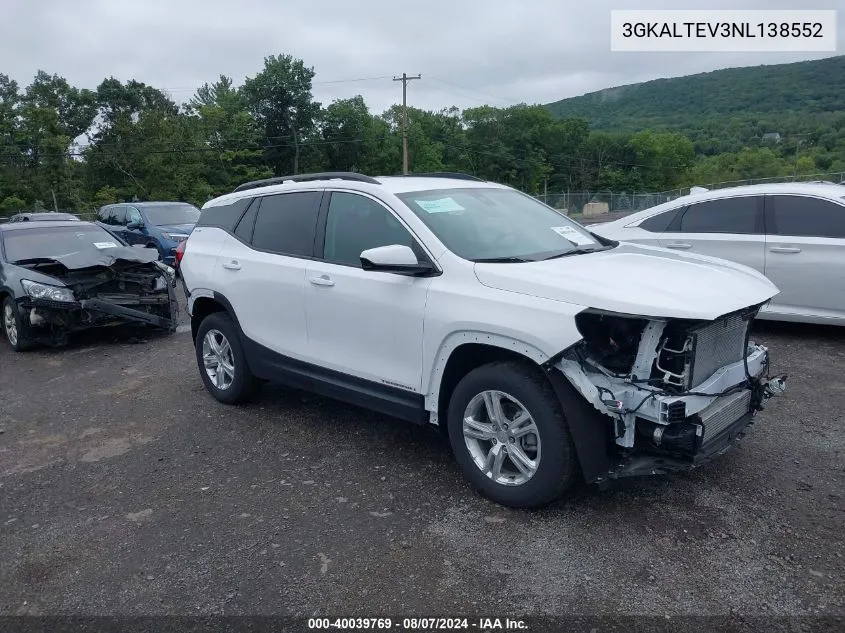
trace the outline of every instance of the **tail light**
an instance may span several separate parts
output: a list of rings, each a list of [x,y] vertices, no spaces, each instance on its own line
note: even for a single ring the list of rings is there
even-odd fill
[[[175,250],[175,261],[177,268],[181,262],[183,255],[184,255],[185,247],[187,240],[181,240],[178,244]]]

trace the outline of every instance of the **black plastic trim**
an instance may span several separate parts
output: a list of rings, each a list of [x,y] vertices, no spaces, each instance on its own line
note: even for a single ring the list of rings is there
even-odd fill
[[[487,182],[483,179],[473,175],[460,172],[427,172],[423,173],[397,174],[392,177],[423,177],[438,178],[462,180],[481,182]]]
[[[613,446],[613,420],[608,416],[602,414],[580,395],[562,373],[556,369],[549,369],[546,373],[562,407],[576,451],[584,479],[589,484],[605,479],[610,470],[613,462],[610,450]]]
[[[379,181],[369,176],[353,172],[324,172],[320,173],[316,173],[282,176],[243,183],[235,188],[232,192],[238,192],[282,183],[286,181],[301,182],[305,182],[336,179],[363,182],[371,184],[381,185]]]

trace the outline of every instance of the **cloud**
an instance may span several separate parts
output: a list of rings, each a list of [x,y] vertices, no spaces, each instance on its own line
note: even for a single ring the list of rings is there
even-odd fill
[[[226,73],[238,83],[260,71],[265,55],[284,53],[297,56],[316,69],[314,96],[323,103],[361,93],[374,111],[380,112],[401,99],[401,84],[391,81],[393,75],[422,73],[422,80],[409,83],[409,103],[426,108],[547,102],[612,86],[668,76],[676,76],[726,67],[776,63],[823,57],[828,54],[690,54],[616,53],[609,50],[610,9],[617,8],[705,8],[796,9],[794,0],[750,0],[737,7],[735,1],[713,0],[704,3],[681,0],[656,2],[556,0],[487,1],[477,0],[428,0],[418,3],[370,0],[355,3],[338,0],[238,0],[146,0],[142,2],[116,2],[108,0],[5,0],[0,35],[0,71],[26,85],[38,69],[64,76],[74,85],[95,88],[106,76],[138,80],[169,91],[176,101],[187,100],[199,85]],[[839,0],[818,0],[812,9],[838,8]],[[845,12],[839,11],[839,31],[845,31]]]

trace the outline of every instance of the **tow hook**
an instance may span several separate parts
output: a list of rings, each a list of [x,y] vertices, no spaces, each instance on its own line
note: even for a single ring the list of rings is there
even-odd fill
[[[782,395],[786,390],[786,384],[787,376],[783,375],[768,379],[764,384],[765,389],[764,396],[767,399],[773,397]]]

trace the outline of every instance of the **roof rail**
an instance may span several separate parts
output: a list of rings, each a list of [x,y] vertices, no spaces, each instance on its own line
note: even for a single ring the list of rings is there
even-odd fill
[[[268,186],[288,181],[301,182],[336,179],[364,182],[372,184],[381,184],[379,181],[369,176],[353,172],[325,172],[321,173],[316,173],[292,175],[275,177],[244,183],[235,188],[232,192],[237,192],[255,188]]]
[[[396,176],[419,177],[424,177],[441,178],[485,182],[484,180],[473,175],[457,172],[429,172],[427,173],[420,173],[398,174]]]

